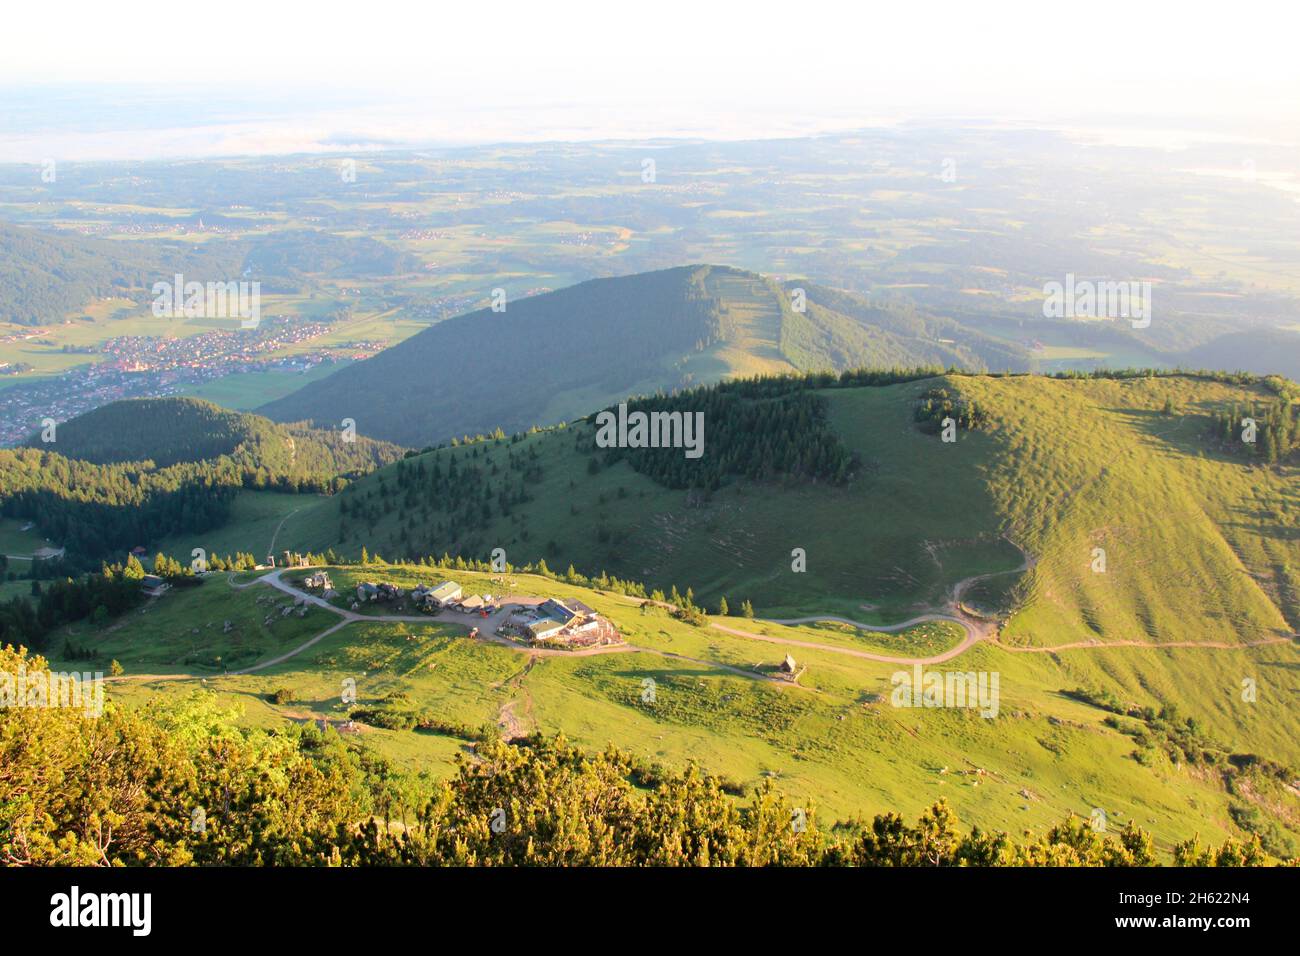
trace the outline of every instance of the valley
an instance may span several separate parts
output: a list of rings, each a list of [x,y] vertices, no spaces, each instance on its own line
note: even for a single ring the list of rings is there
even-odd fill
[[[111,161],[0,164],[0,676],[84,674],[107,698],[101,713],[0,704],[0,862],[127,865],[852,864],[1052,866],[1295,862],[1300,856],[1300,291],[1294,268],[1299,206],[1268,184],[1216,175],[1246,144],[1212,139],[1171,149],[1084,136],[1077,128],[911,123],[761,139],[629,138],[543,142],[355,143],[342,132],[308,152]],[[1103,296],[1049,308],[1050,288],[1141,288],[1140,314]],[[1261,138],[1249,161],[1285,181],[1295,151]],[[184,279],[226,291],[186,300]],[[230,313],[225,296],[249,303],[257,319]]]

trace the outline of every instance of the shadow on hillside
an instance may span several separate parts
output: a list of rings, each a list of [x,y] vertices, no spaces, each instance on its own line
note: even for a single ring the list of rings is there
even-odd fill
[[[1153,446],[1195,457],[1203,456],[1218,461],[1242,464],[1241,459],[1228,454],[1215,446],[1207,434],[1212,422],[1211,414],[1218,408],[1212,403],[1197,403],[1178,410],[1169,416],[1158,409],[1140,409],[1129,407],[1111,407],[1107,409],[1135,431],[1149,439]]]
[[[1238,520],[1225,522],[1226,527],[1238,528],[1279,540],[1288,541],[1300,540],[1300,525],[1283,525],[1278,517],[1300,511],[1300,492],[1284,491],[1261,502],[1257,497],[1250,506],[1239,505],[1230,507],[1227,512]]]

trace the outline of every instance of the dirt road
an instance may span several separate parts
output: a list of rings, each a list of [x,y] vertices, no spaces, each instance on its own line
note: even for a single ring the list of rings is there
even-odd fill
[[[1082,642],[1055,646],[1015,647],[998,642],[998,622],[974,616],[963,608],[961,598],[971,585],[987,578],[1029,570],[1036,563],[1024,550],[1025,561],[1016,569],[971,576],[956,583],[943,610],[924,614],[894,625],[870,624],[834,615],[818,615],[764,621],[788,626],[829,620],[876,632],[898,632],[925,622],[946,621],[960,625],[966,634],[959,643],[945,651],[925,657],[890,655],[818,642],[759,634],[715,622],[709,626],[729,635],[771,644],[815,650],[889,664],[939,664],[960,656],[978,642],[987,641],[1002,650],[1015,653],[1053,653],[1064,650],[1121,647],[1238,649],[1290,642],[1291,638],[1281,637],[1245,644],[1197,642]],[[517,607],[540,603],[541,598],[522,596],[503,597],[504,606],[486,619],[476,614],[449,611],[436,618],[425,615],[367,615],[334,606],[320,596],[302,591],[282,580],[282,568],[240,585],[228,578],[229,585],[237,590],[264,584],[341,617],[340,621],[298,646],[270,660],[216,677],[252,674],[286,662],[351,623],[400,622],[426,624],[437,621],[454,623],[468,630],[478,627],[477,639],[536,657],[580,657],[620,653],[645,653],[704,666],[782,687],[809,689],[791,681],[736,666],[686,656],[656,648],[628,644],[604,645],[574,650],[529,647],[495,633]],[[130,675],[108,680],[163,681],[207,679],[201,675]],[[508,727],[518,719],[504,707],[500,717]],[[640,604],[639,599],[627,598],[628,603]]]

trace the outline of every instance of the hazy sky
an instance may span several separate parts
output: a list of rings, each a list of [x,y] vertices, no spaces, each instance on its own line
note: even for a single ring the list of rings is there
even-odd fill
[[[742,135],[803,132],[925,116],[983,116],[1040,120],[1145,118],[1157,123],[1294,129],[1300,121],[1300,70],[1281,4],[1097,2],[1082,3],[896,2],[797,0],[793,2],[559,2],[399,3],[383,0],[275,3],[271,0],[182,3],[145,0],[92,4],[75,0],[56,6],[17,3],[6,10],[8,43],[0,63],[0,92],[67,83],[142,84],[171,96],[195,89],[201,105],[210,89],[279,99],[274,110],[226,109],[232,139],[267,136],[266,116],[295,116],[301,124],[278,124],[284,141],[346,133],[466,141],[572,135]],[[212,123],[215,117],[196,107],[167,125]],[[96,124],[107,129],[132,117],[100,109]],[[25,117],[26,133],[43,126],[39,99]],[[17,125],[0,116],[0,132],[13,145]],[[20,149],[38,148],[28,135]],[[134,147],[149,151],[147,136]]]

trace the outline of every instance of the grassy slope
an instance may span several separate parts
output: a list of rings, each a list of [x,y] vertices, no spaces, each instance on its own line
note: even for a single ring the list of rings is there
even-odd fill
[[[535,499],[462,542],[465,553],[487,558],[494,547],[503,547],[512,564],[545,558],[553,565],[608,572],[658,585],[690,586],[712,600],[725,593],[734,604],[747,597],[770,616],[831,612],[888,623],[940,602],[955,582],[971,574],[1012,569],[1022,561],[1017,550],[998,538],[999,522],[991,500],[973,469],[947,470],[952,450],[911,427],[911,404],[927,383],[828,392],[833,425],[870,466],[867,474],[844,490],[821,486],[778,487],[741,483],[726,487],[704,506],[688,506],[685,493],[666,490],[622,463],[589,476],[586,457],[573,454],[574,429],[528,437],[515,453],[534,443],[540,451],[543,477],[528,489]],[[440,553],[455,543],[427,533],[429,525],[418,510],[386,515],[370,528],[351,522],[348,540],[339,547],[337,502],[330,500],[287,519],[281,540],[289,547],[354,551],[363,545],[383,555]],[[496,461],[504,471],[508,444],[480,445],[480,465]],[[806,550],[808,572],[792,571],[792,549]],[[602,544],[595,528],[610,527],[610,540]],[[433,452],[465,458],[468,450]],[[864,602],[877,606],[879,617],[862,607]],[[375,486],[361,481],[361,493]]]
[[[1253,395],[1250,389],[1185,377],[1121,382],[958,377],[948,381],[989,412],[990,426],[947,445],[914,429],[910,413],[915,396],[934,383],[827,392],[833,425],[873,466],[848,488],[731,486],[697,509],[621,464],[589,476],[570,429],[528,437],[542,452],[543,480],[530,488],[536,499],[482,537],[481,558],[499,543],[520,564],[555,537],[564,563],[696,588],[697,598],[752,596],[762,614],[836,612],[867,620],[906,617],[967,575],[1015,568],[1021,556],[997,536],[1004,533],[1038,559],[1033,571],[986,581],[987,597],[1019,601],[996,646],[980,644],[946,667],[994,670],[1001,675],[1001,716],[991,723],[965,712],[900,710],[866,703],[868,694],[888,694],[893,666],[818,650],[794,649],[814,694],[770,688],[693,662],[645,653],[542,660],[526,673],[510,650],[467,644],[468,663],[432,678],[420,667],[376,659],[363,668],[383,690],[400,688],[470,725],[497,719],[506,700],[525,729],[560,730],[593,747],[608,741],[675,764],[693,758],[745,784],[774,773],[789,792],[838,816],[893,807],[910,813],[944,794],[974,823],[1014,829],[1047,824],[1065,812],[1104,807],[1113,821],[1133,817],[1167,843],[1195,832],[1216,838],[1233,831],[1227,794],[1216,778],[1157,757],[1149,767],[1137,762],[1133,741],[1102,724],[1105,713],[1063,695],[1076,687],[1100,688],[1141,706],[1175,705],[1225,747],[1300,763],[1300,727],[1292,704],[1300,688],[1294,641],[1244,647],[1292,633],[1298,608],[1290,570],[1300,564],[1294,468],[1272,473],[1220,455],[1202,439],[1202,415]],[[621,610],[623,600],[520,577],[522,593],[575,593],[616,617],[632,644],[742,668],[779,659],[785,648]],[[253,696],[287,684],[319,713],[340,673],[328,658],[309,657],[220,685],[248,701],[249,720],[272,723],[305,708],[275,708]],[[731,620],[737,628],[902,656],[951,645],[952,634],[871,635],[825,626],[782,627]],[[412,766],[443,766],[461,743],[437,735],[367,730],[363,738]],[[322,548],[337,542],[337,501],[321,499],[286,520],[278,546]],[[378,624],[347,628],[323,644],[407,647],[427,628]],[[396,514],[371,529],[354,528],[355,545],[390,554],[401,544]],[[637,696],[644,676],[656,679],[661,710],[647,711]],[[808,573],[790,572],[789,550],[807,548]],[[400,525],[434,526],[415,508],[402,512]],[[1093,547],[1107,549],[1107,573],[1091,572]],[[1124,647],[1132,642],[1196,642],[1200,647]],[[601,522],[619,532],[603,546],[591,531]],[[1257,681],[1258,701],[1242,701],[1241,682]],[[509,675],[475,685],[480,667]],[[479,446],[480,454],[505,455],[505,444]],[[1082,641],[1101,646],[1041,651]],[[442,552],[446,540],[411,550]],[[1176,414],[1160,414],[1167,397]]]
[[[698,265],[587,282],[565,289],[509,302],[504,312],[478,311],[439,323],[368,360],[334,372],[260,408],[273,419],[330,423],[353,416],[361,432],[414,446],[430,445],[460,434],[488,433],[499,426],[509,432],[569,420],[628,397],[745,376],[795,371],[897,366],[1028,367],[1028,356],[951,321],[921,317],[910,304],[876,301],[815,288],[803,313],[793,311],[789,292],[771,279],[729,267]]]
[[[647,374],[632,382],[603,383],[599,386],[558,388],[537,417],[539,422],[559,422],[584,416],[594,409],[614,404],[630,395],[652,394],[686,385],[711,383],[732,377],[789,373],[799,368],[781,351],[781,308],[773,285],[756,275],[728,269],[708,268],[698,270],[703,289],[716,304],[718,319],[725,331],[723,339],[703,351],[683,350],[664,354]]]
[[[220,578],[213,578],[198,587],[173,590],[100,629],[85,625],[69,629],[65,635],[75,648],[92,647],[99,655],[98,668],[114,658],[129,663],[131,673],[220,675],[228,668],[239,669],[265,658],[286,652],[335,622],[332,615],[318,608],[308,608],[306,616],[282,615],[283,608],[294,604],[290,596],[261,587],[249,592],[233,592]],[[50,649],[55,659],[63,653],[64,644],[55,638]],[[223,627],[228,620],[232,626],[228,634]]]
[[[953,448],[986,447],[977,467],[1007,531],[1040,562],[1025,585],[1026,607],[1013,618],[1004,637],[1011,642],[1053,645],[1089,640],[1256,642],[1291,635],[1300,623],[1300,604],[1286,582],[1284,568],[1300,566],[1300,509],[1296,509],[1295,467],[1274,472],[1216,454],[1203,436],[1204,416],[1233,403],[1272,398],[1263,391],[1180,377],[1126,381],[1056,381],[1033,378],[957,380],[960,390],[993,415],[992,427]],[[1093,548],[1106,550],[1106,574],[1092,572]],[[1175,407],[1174,416],[1160,414],[1167,397]]]
[[[250,553],[260,562],[270,553],[278,554],[285,546],[285,540],[277,532],[296,512],[316,507],[326,500],[320,496],[269,491],[241,490],[235,497],[230,521],[222,527],[200,534],[180,534],[167,537],[155,544],[150,554],[159,552],[180,558],[189,556],[194,548],[201,547],[210,555],[230,556],[243,552]]]
[[[249,410],[287,395],[309,383],[322,379],[337,370],[341,366],[331,363],[322,363],[309,371],[303,372],[265,371],[228,375],[222,378],[184,387],[181,393],[216,403],[234,410]]]
[[[40,549],[51,546],[35,529],[23,530],[30,522],[24,519],[1,518],[0,523],[0,553],[21,556],[27,556]]]
[[[517,566],[544,556],[551,565],[612,573],[660,586],[690,586],[711,603],[724,593],[734,605],[747,596],[765,616],[836,613],[885,624],[942,602],[958,579],[1017,568],[1022,558],[1004,534],[1038,561],[1033,572],[981,581],[967,595],[975,604],[1019,603],[1002,639],[1014,644],[1055,645],[1094,640],[1252,642],[1286,637],[1300,620],[1295,570],[1300,564],[1295,468],[1270,472],[1215,453],[1202,437],[1203,416],[1229,403],[1264,397],[1253,389],[1182,377],[1125,381],[960,377],[948,381],[989,412],[991,424],[948,445],[913,428],[912,404],[933,382],[827,392],[832,427],[864,460],[863,474],[846,488],[732,483],[704,503],[688,506],[686,494],[662,488],[622,463],[589,475],[586,456],[573,453],[577,427],[528,437],[521,444],[492,443],[430,454],[505,470],[506,452],[538,448],[543,475],[528,488],[534,500],[495,517],[486,531],[451,528],[436,501],[401,507],[370,525],[351,517],[341,543],[337,499],[313,499],[285,521],[279,546],[402,555],[458,551],[485,559],[499,546]],[[807,573],[791,571],[793,548],[806,549]],[[1106,549],[1106,574],[1091,571],[1095,547]],[[1159,413],[1166,397],[1176,406],[1173,417]],[[356,486],[361,496],[376,485],[367,478]]]
[[[1132,758],[1133,741],[1102,724],[1105,713],[1060,694],[1078,684],[1110,680],[1123,699],[1141,703],[1172,702],[1234,735],[1228,743],[1294,762],[1300,756],[1295,715],[1288,706],[1296,684],[1292,648],[1146,650],[1119,648],[1052,654],[1015,654],[993,646],[977,646],[960,659],[961,669],[997,670],[1001,678],[1001,713],[991,722],[963,710],[897,710],[887,703],[894,666],[822,651],[798,651],[805,689],[776,687],[711,667],[710,662],[743,667],[777,661],[784,649],[638,611],[626,599],[519,574],[509,579],[514,593],[577,595],[616,620],[628,641],[645,651],[586,657],[551,656],[532,663],[517,650],[469,641],[455,624],[358,623],[346,627],[289,661],[252,676],[220,677],[206,666],[207,687],[243,707],[247,723],[269,727],[285,721],[344,715],[338,696],[344,677],[355,679],[361,706],[401,690],[414,705],[470,727],[499,721],[507,703],[521,730],[559,731],[592,748],[611,743],[678,767],[692,759],[746,787],[770,775],[795,799],[816,807],[824,820],[894,808],[910,815],[942,795],[970,822],[1011,830],[1046,827],[1067,813],[1104,808],[1113,824],[1135,818],[1165,846],[1196,833],[1214,840],[1235,832],[1227,811],[1231,799],[1216,779],[1157,757],[1147,767]],[[75,638],[121,660],[129,673],[161,673],[191,652],[193,626],[210,617],[262,620],[264,587],[232,592],[218,577],[195,591],[170,595],[103,636],[82,627]],[[437,734],[364,728],[358,739],[410,768],[445,774],[464,741]],[[1210,712],[1232,697],[1231,675],[1244,666],[1262,674],[1273,668],[1288,685],[1264,687],[1258,703],[1217,718]],[[131,707],[155,696],[189,693],[193,683],[114,683],[111,698]],[[442,575],[413,568],[334,569],[336,580],[362,576],[408,582]],[[502,590],[493,576],[459,573],[452,575],[472,590]],[[287,631],[263,647],[264,659],[305,635]],[[322,629],[332,621],[324,612],[282,623]],[[654,706],[639,700],[646,677],[657,682]],[[291,702],[273,706],[265,696],[280,687],[290,690]],[[1127,674],[1143,675],[1129,693],[1124,687]],[[726,624],[745,629],[751,623],[731,618]]]

